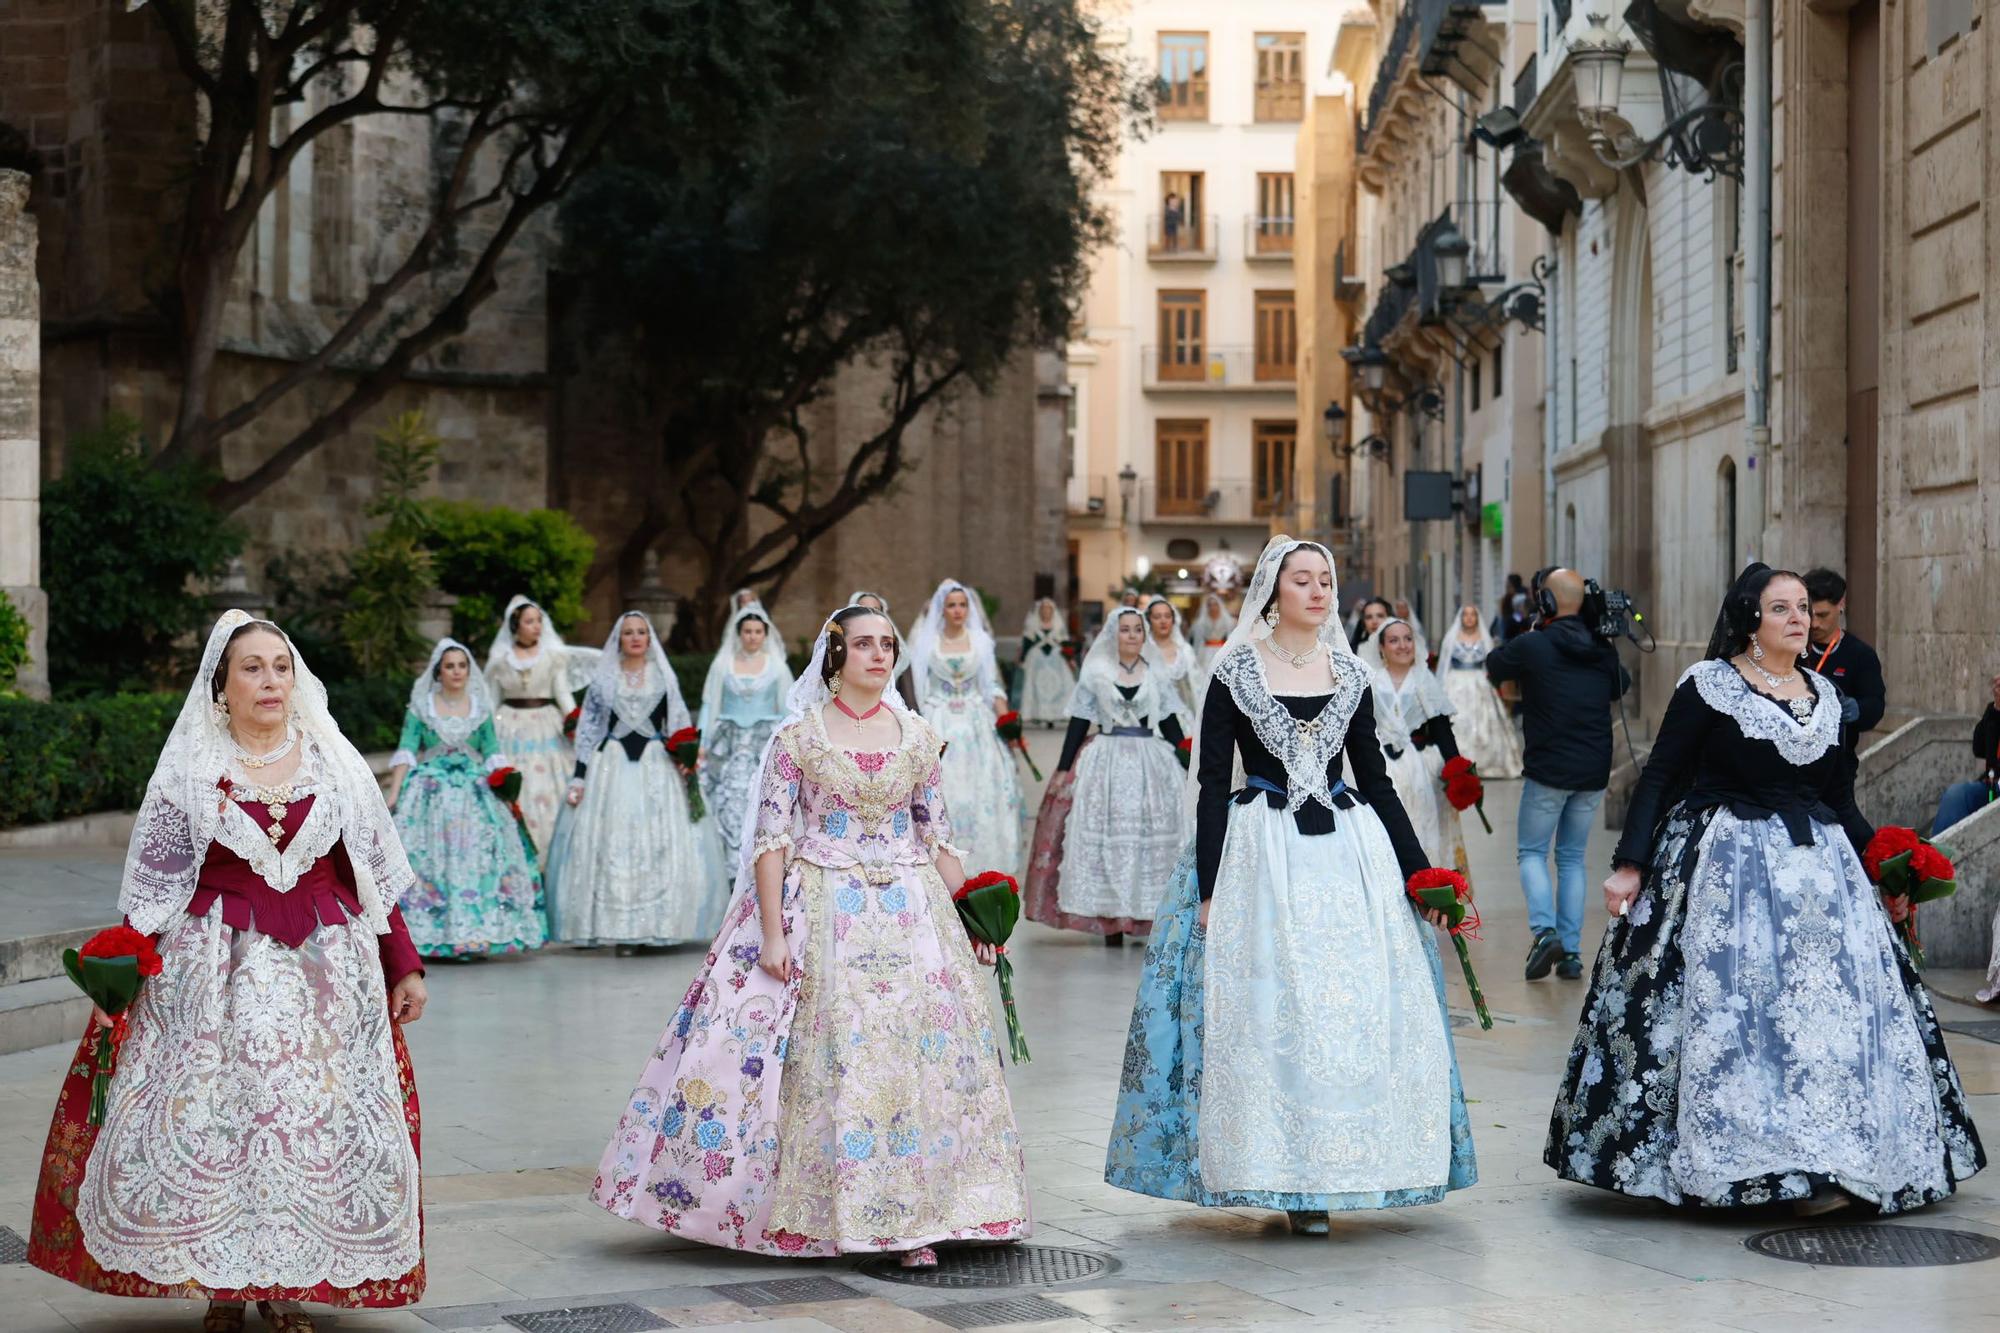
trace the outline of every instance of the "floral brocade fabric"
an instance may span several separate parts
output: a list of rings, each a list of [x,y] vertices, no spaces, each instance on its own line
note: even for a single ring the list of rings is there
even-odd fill
[[[949,1239],[1010,1239],[1028,1234],[1028,1199],[1021,1143],[1002,1076],[984,976],[932,860],[950,846],[935,731],[903,714],[904,742],[893,752],[849,752],[832,746],[816,716],[781,729],[759,783],[755,853],[784,851],[783,931],[803,975],[781,985],[760,968],[763,931],[754,891],[739,891],[713,948],[642,1076],[601,1164],[591,1197],[613,1214],[705,1243],[776,1255],[814,1256],[919,1246]]]

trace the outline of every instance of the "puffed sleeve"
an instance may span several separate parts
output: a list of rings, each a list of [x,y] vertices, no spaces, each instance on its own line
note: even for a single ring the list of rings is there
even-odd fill
[[[948,854],[964,860],[965,853],[951,842],[951,828],[944,794],[941,761],[944,746],[933,733],[929,738],[931,754],[924,776],[913,791],[911,799],[911,816],[917,835],[933,856]]]
[[[1236,722],[1240,715],[1229,687],[1219,679],[1211,679],[1203,707],[1200,734],[1196,744],[1197,781],[1196,834],[1197,883],[1201,899],[1211,899],[1227,832],[1229,805],[1234,772]]]
[[[493,719],[489,716],[471,733],[468,743],[473,752],[482,758],[489,773],[510,766],[508,757],[501,752]]]
[[[781,731],[772,745],[756,790],[757,809],[751,860],[777,849],[788,856],[798,837],[801,813],[800,796],[803,772],[792,750],[796,732],[789,728]]]
[[[1376,739],[1372,690],[1364,690],[1348,727],[1345,757],[1355,779],[1355,790],[1380,819],[1395,851],[1404,880],[1430,865],[1387,770],[1386,759]],[[1339,777],[1341,756],[1336,754],[1330,766],[1329,782]]]
[[[423,723],[414,710],[407,709],[397,747],[390,760],[390,768],[414,767],[417,753],[422,747]]]
[[[1666,797],[1693,769],[1716,715],[1701,698],[1696,682],[1690,677],[1677,686],[1656,734],[1656,738],[1626,812],[1624,830],[1613,856],[1613,866],[1629,864],[1643,870],[1649,865],[1656,825],[1664,811]]]

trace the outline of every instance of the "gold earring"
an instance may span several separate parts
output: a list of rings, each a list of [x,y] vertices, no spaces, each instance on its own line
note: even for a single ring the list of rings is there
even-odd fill
[[[1280,618],[1278,609],[1274,606],[1265,612],[1263,618],[1268,627],[1274,630],[1278,626]]]
[[[227,728],[230,716],[226,698],[218,696],[211,701],[211,715],[218,728]]]
[[[841,678],[837,675],[829,681],[829,691],[832,696],[837,697],[840,692]]]

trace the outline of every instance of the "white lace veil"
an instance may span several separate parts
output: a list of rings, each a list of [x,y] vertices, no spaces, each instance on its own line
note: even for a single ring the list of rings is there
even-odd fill
[[[1226,638],[1231,627],[1226,602],[1219,593],[1209,592],[1203,594],[1200,610],[1191,627],[1194,637],[1204,642],[1211,638]]]
[[[946,598],[953,591],[964,592],[969,604],[966,631],[976,663],[981,695],[989,701],[1003,694],[997,667],[994,640],[987,622],[982,600],[977,591],[954,579],[945,579],[937,587],[914,631],[910,668],[919,708],[925,706],[930,688],[929,667],[943,633],[943,609]]]
[[[1022,632],[1025,637],[1047,632],[1055,632],[1066,636],[1067,632],[1060,605],[1051,598],[1038,598],[1024,619]],[[1053,613],[1050,622],[1044,626],[1041,616],[1042,609],[1045,605]]]
[[[1261,614],[1275,593],[1278,576],[1286,558],[1301,547],[1317,551],[1326,561],[1333,583],[1327,617],[1315,634],[1330,656],[1355,657],[1338,617],[1338,574],[1331,552],[1321,543],[1293,539],[1283,534],[1272,537],[1260,555],[1242,601],[1235,625],[1213,660],[1211,681],[1237,649],[1247,646],[1256,651],[1255,646],[1272,634],[1274,627],[1263,619]],[[1198,698],[1193,729],[1196,756],[1188,770],[1185,787],[1187,808],[1192,812],[1199,789],[1199,755],[1202,720],[1207,698],[1206,690]],[[1244,775],[1239,754],[1232,788],[1242,786]],[[1293,799],[1303,800],[1303,793],[1293,793]]]
[[[760,651],[761,667],[755,677],[744,677],[763,687],[775,678],[790,682],[780,635],[770,615],[758,601],[733,611],[723,633],[722,640],[705,677],[701,702],[700,725],[706,730],[720,715],[723,693],[735,671],[735,659],[740,628],[744,619],[755,618],[765,623],[767,634],[764,646]]]
[[[1114,607],[1085,654],[1069,709],[1070,715],[1102,726],[1110,723],[1100,707],[1116,697],[1119,623],[1126,616],[1137,616],[1143,633],[1141,656],[1147,668],[1133,702],[1139,713],[1151,719],[1156,729],[1166,715],[1178,716],[1184,728],[1189,725],[1188,712],[1173,684],[1168,667],[1153,638],[1143,612],[1134,608]]]
[[[1174,627],[1171,637],[1176,649],[1176,657],[1168,666],[1176,677],[1192,673],[1194,666],[1194,658],[1190,642],[1186,636],[1184,619],[1178,607],[1164,596],[1156,594],[1148,598],[1141,609],[1148,619],[1148,640],[1152,640],[1150,614],[1154,605],[1166,605],[1174,614]]]
[[[120,908],[135,929],[152,935],[170,927],[191,901],[208,848],[221,836],[236,850],[235,834],[224,826],[227,781],[249,785],[247,778],[234,774],[236,745],[213,705],[210,684],[233,634],[255,620],[244,610],[225,611],[210,632],[197,673],[148,784],[130,840],[120,890]],[[373,772],[330,715],[325,689],[285,635],[293,660],[291,719],[317,780],[316,800],[332,802],[340,838],[353,866],[362,920],[378,935],[389,931],[388,913],[415,879]],[[273,855],[262,829],[255,829],[246,860]]]
[[[1423,643],[1414,625],[1399,617],[1390,617],[1364,642],[1357,656],[1369,667],[1374,681],[1375,711],[1378,735],[1383,744],[1402,750],[1409,748],[1412,733],[1404,713],[1404,703],[1414,702],[1425,714],[1418,724],[1437,716],[1450,717],[1455,712],[1435,674],[1428,667]],[[1382,637],[1391,626],[1399,624],[1409,628],[1416,639],[1416,656],[1405,678],[1400,694],[1387,671],[1381,648]]]
[[[1494,646],[1487,623],[1476,606],[1468,604],[1460,608],[1440,647],[1443,654],[1447,654],[1452,645],[1466,641],[1462,639],[1463,630],[1462,619],[1466,610],[1473,610],[1476,626],[1475,642],[1485,653],[1490,653]]]
[[[576,733],[576,754],[588,764],[616,722],[623,722],[629,730],[651,734],[651,716],[664,695],[669,701],[665,733],[670,734],[693,724],[677,679],[649,617],[637,610],[628,610],[617,616],[598,661],[582,709]],[[622,652],[619,641],[625,622],[637,618],[648,629],[648,678],[643,695],[631,702],[644,705],[629,713],[620,699]]]
[[[514,638],[510,625],[516,610],[523,606],[533,606],[543,613],[543,628],[536,657],[547,655],[555,664],[554,690],[557,704],[565,715],[574,707],[573,692],[585,686],[596,663],[596,650],[570,647],[566,644],[546,609],[529,597],[517,594],[509,600],[500,620],[486,660],[489,699],[496,709],[502,702],[490,680],[496,665],[504,657],[510,659],[518,670],[527,666],[515,654]]]
[[[408,705],[410,711],[447,744],[460,744],[491,715],[493,706],[486,677],[468,647],[448,635],[436,643],[423,670],[414,679]],[[435,701],[440,690],[437,675],[443,656],[453,649],[465,654],[470,669],[465,689],[469,712],[463,716],[439,713]],[[414,764],[415,756],[400,748],[391,759],[391,767]]]

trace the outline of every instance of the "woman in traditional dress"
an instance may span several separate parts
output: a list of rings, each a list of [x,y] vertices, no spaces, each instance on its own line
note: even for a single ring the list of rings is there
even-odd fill
[[[1452,721],[1453,709],[1443,688],[1421,658],[1413,628],[1400,618],[1391,618],[1361,647],[1360,658],[1373,672],[1376,729],[1388,772],[1429,862],[1467,873],[1468,863],[1459,813],[1446,798],[1442,770],[1445,762],[1460,755]]]
[[[1062,652],[1067,640],[1067,626],[1054,599],[1040,598],[1024,621],[1022,635],[1022,673],[1019,710],[1024,723],[1053,726],[1064,723],[1077,675]]]
[[[1126,1050],[1106,1169],[1108,1183],[1148,1195],[1211,1206],[1281,1208],[1296,1232],[1326,1234],[1329,1212],[1432,1203],[1476,1179],[1470,1132],[1447,1020],[1439,951],[1405,891],[1406,878],[1428,865],[1375,745],[1370,672],[1352,656],[1338,623],[1331,556],[1323,546],[1277,536],[1261,555],[1235,629],[1211,676],[1197,724],[1196,829],[1156,914]],[[1339,781],[1344,748],[1359,791]]]
[[[564,722],[575,706],[572,694],[573,659],[542,607],[528,598],[517,595],[510,601],[490,649],[485,671],[495,710],[495,731],[500,747],[523,777],[520,804],[543,871],[548,870],[550,846],[573,755]]]
[[[1857,1201],[1892,1214],[1943,1199],[1984,1165],[1984,1154],[1927,993],[1858,857],[1874,834],[1853,800],[1854,760],[1841,742],[1841,698],[1832,683],[1803,666],[1810,622],[1809,596],[1799,575],[1752,563],[1727,594],[1706,656],[1681,677],[1634,795],[1604,894],[1611,915],[1550,1127],[1544,1158],[1563,1178],[1643,1197],[1722,1208],[1791,1200],[1800,1212],[1819,1212]]]
[[[294,1333],[313,1327],[298,1303],[391,1308],[415,1303],[423,1292],[416,1086],[399,1026],[420,1018],[427,1000],[421,965],[396,903],[414,879],[372,772],[329,715],[325,691],[278,627],[231,609],[218,620],[137,815],[119,896],[128,926],[155,937],[164,970],[146,979],[128,1014],[101,1127],[87,1124],[97,1025],[113,1026],[99,1011],[61,1088],[35,1196],[29,1262],[94,1292],[182,1300],[209,1297],[204,1329],[224,1333],[243,1328],[246,1302],[257,1301],[269,1326]]]
[[[427,668],[415,679],[398,749],[392,757],[388,802],[417,879],[402,898],[412,937],[422,956],[469,958],[538,948],[545,942],[546,926],[537,853],[516,813],[487,786],[488,774],[511,765],[498,748],[487,685],[464,644],[447,637],[434,646]]]
[[[585,698],[577,731],[577,759],[566,797],[569,807],[557,826],[547,885],[552,939],[587,947],[613,943],[623,951],[711,939],[727,897],[728,877],[713,819],[693,820],[682,773],[664,740],[692,724],[676,678],[647,615],[627,610],[614,625]]]
[[[971,858],[976,871],[992,869],[1014,875],[1021,865],[1023,804],[1014,755],[996,732],[995,721],[1009,706],[998,672],[993,639],[976,595],[960,582],[948,578],[939,585],[916,629],[910,669],[923,716],[947,743],[943,774],[958,814],[954,824],[955,837]]]
[[[918,697],[914,682],[909,673],[908,656],[912,641],[896,628],[897,641],[900,646],[898,669],[900,674],[894,684],[900,697],[914,702]],[[893,628],[895,623],[890,613],[890,604],[884,595],[868,590],[854,590],[845,605],[871,608],[889,619]]]
[[[725,629],[722,645],[709,667],[702,696],[700,786],[721,840],[725,867],[735,862],[746,802],[752,798],[765,745],[785,711],[785,701],[793,679],[780,651],[771,645],[776,631],[760,602],[736,609]]]
[[[1119,607],[1093,642],[1070,705],[1071,718],[1062,753],[1038,817],[1023,910],[1030,918],[1056,927],[1101,935],[1114,947],[1128,934],[1143,934],[1187,836],[1182,802],[1183,770],[1173,755],[1192,720],[1182,709],[1142,613]]]
[[[1143,612],[1149,628],[1152,645],[1158,654],[1167,679],[1186,714],[1192,717],[1198,698],[1197,662],[1196,655],[1182,632],[1180,612],[1171,601],[1162,596],[1154,595],[1146,601]]]
[[[1394,610],[1384,598],[1372,597],[1362,602],[1358,620],[1350,636],[1350,643],[1357,650],[1373,636],[1385,622],[1394,616]]]
[[[1225,643],[1235,620],[1219,593],[1211,592],[1204,595],[1201,610],[1191,625],[1191,637],[1196,650],[1197,664],[1204,680]]]
[[[1483,778],[1519,778],[1523,770],[1523,752],[1504,703],[1485,675],[1484,662],[1495,647],[1475,605],[1463,606],[1456,630],[1447,637],[1442,661],[1444,694],[1454,711],[1454,734],[1461,753],[1471,760]]]
[[[746,823],[737,887],[722,930],[632,1095],[599,1167],[591,1198],[615,1215],[701,1242],[778,1256],[821,1257],[850,1252],[899,1251],[906,1267],[934,1266],[939,1241],[1004,1241],[1029,1235],[1029,1199],[1022,1148],[1002,1073],[980,961],[993,955],[970,942],[950,898],[967,876],[946,811],[941,735],[904,707],[892,684],[899,647],[886,616],[850,606],[828,619],[763,764],[757,801]]]

